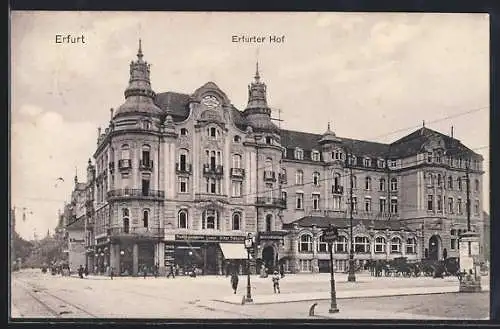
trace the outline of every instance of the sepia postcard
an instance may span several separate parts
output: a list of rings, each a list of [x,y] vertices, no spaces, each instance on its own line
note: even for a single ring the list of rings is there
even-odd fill
[[[283,12],[82,12],[12,11],[10,18],[11,129],[10,236],[10,315],[12,321],[52,319],[294,319],[301,321],[350,319],[397,320],[484,320],[490,317],[489,98],[489,18],[487,14]]]

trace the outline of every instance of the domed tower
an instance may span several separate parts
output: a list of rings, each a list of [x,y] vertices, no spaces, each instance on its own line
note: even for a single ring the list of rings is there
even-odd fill
[[[136,61],[131,61],[130,66],[130,75],[129,84],[124,93],[125,99],[125,103],[118,108],[114,115],[113,119],[116,120],[127,115],[136,115],[140,114],[148,116],[159,117],[164,113],[154,102],[155,94],[151,87],[150,78],[150,64],[143,60],[142,45],[141,40],[139,40],[139,47]]]
[[[324,133],[318,143],[322,146],[322,155],[323,161],[328,163],[331,171],[330,179],[332,180],[332,191],[331,191],[333,195],[341,196],[343,193],[343,184],[342,175],[345,162],[347,155],[342,146],[342,140],[336,136],[336,134],[331,130],[330,123],[328,123],[327,131]]]
[[[271,120],[271,110],[267,103],[267,87],[261,80],[257,63],[254,79],[248,87],[248,104],[243,113],[255,137],[254,149],[249,151],[250,157],[256,159],[255,169],[256,173],[255,189],[250,189],[256,191],[257,230],[260,244],[258,258],[262,258],[269,268],[276,265],[277,257],[282,250],[282,246],[270,237],[282,230],[282,210],[286,208],[286,202],[282,197],[280,176],[282,152],[279,129]]]

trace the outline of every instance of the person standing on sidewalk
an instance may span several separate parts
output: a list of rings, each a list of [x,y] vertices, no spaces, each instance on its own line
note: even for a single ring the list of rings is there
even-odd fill
[[[274,293],[278,292],[279,294],[280,292],[280,283],[279,285],[280,276],[278,272],[276,271],[274,271],[272,278]]]
[[[147,273],[147,266],[146,263],[143,267],[143,275],[144,279],[146,279]]]
[[[157,262],[154,266],[154,275],[156,279],[158,277],[159,265]]]
[[[231,282],[232,288],[235,294],[237,293],[237,289],[239,280],[237,273],[234,271],[231,276]]]
[[[170,264],[169,267],[169,274],[168,272],[167,277],[168,279],[171,275],[174,279],[175,277],[175,273],[174,269],[173,264]]]

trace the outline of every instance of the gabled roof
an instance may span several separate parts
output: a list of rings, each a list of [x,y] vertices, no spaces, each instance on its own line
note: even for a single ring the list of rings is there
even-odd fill
[[[345,218],[338,218],[315,216],[307,216],[287,224],[283,224],[283,228],[292,228],[294,224],[298,224],[300,228],[301,227],[311,227],[315,225],[319,228],[327,228],[331,224],[338,228],[350,228],[350,223],[349,219]],[[374,230],[384,230],[388,229],[392,231],[398,231],[402,230],[407,231],[413,231],[403,225],[400,221],[382,220],[360,219],[353,219],[353,227],[361,223],[368,229],[373,225]]]

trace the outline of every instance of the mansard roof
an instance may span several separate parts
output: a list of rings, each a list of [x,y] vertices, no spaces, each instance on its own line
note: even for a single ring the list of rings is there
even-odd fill
[[[339,137],[340,142],[339,146],[352,150],[352,154],[359,156],[364,156],[386,158],[402,158],[421,153],[423,148],[431,138],[438,138],[442,139],[444,143],[443,147],[446,151],[446,155],[472,155],[480,158],[482,157],[465,146],[458,140],[428,128],[423,127],[413,132],[390,144]],[[323,135],[282,129],[281,132],[281,142],[284,147],[288,149],[300,148],[304,150],[306,154],[313,149],[321,150],[319,142]],[[287,152],[287,158],[293,159],[293,152]]]
[[[300,227],[311,227],[315,225],[319,228],[328,228],[330,224],[331,224],[338,228],[350,228],[350,223],[349,219],[345,218],[338,218],[315,216],[306,216],[287,224],[283,224],[283,229],[292,228],[296,223]],[[383,220],[359,219],[353,219],[353,227],[361,223],[363,225],[368,229],[373,226],[374,230],[379,230],[402,231],[400,230],[409,231],[413,231],[405,226],[399,221]]]

